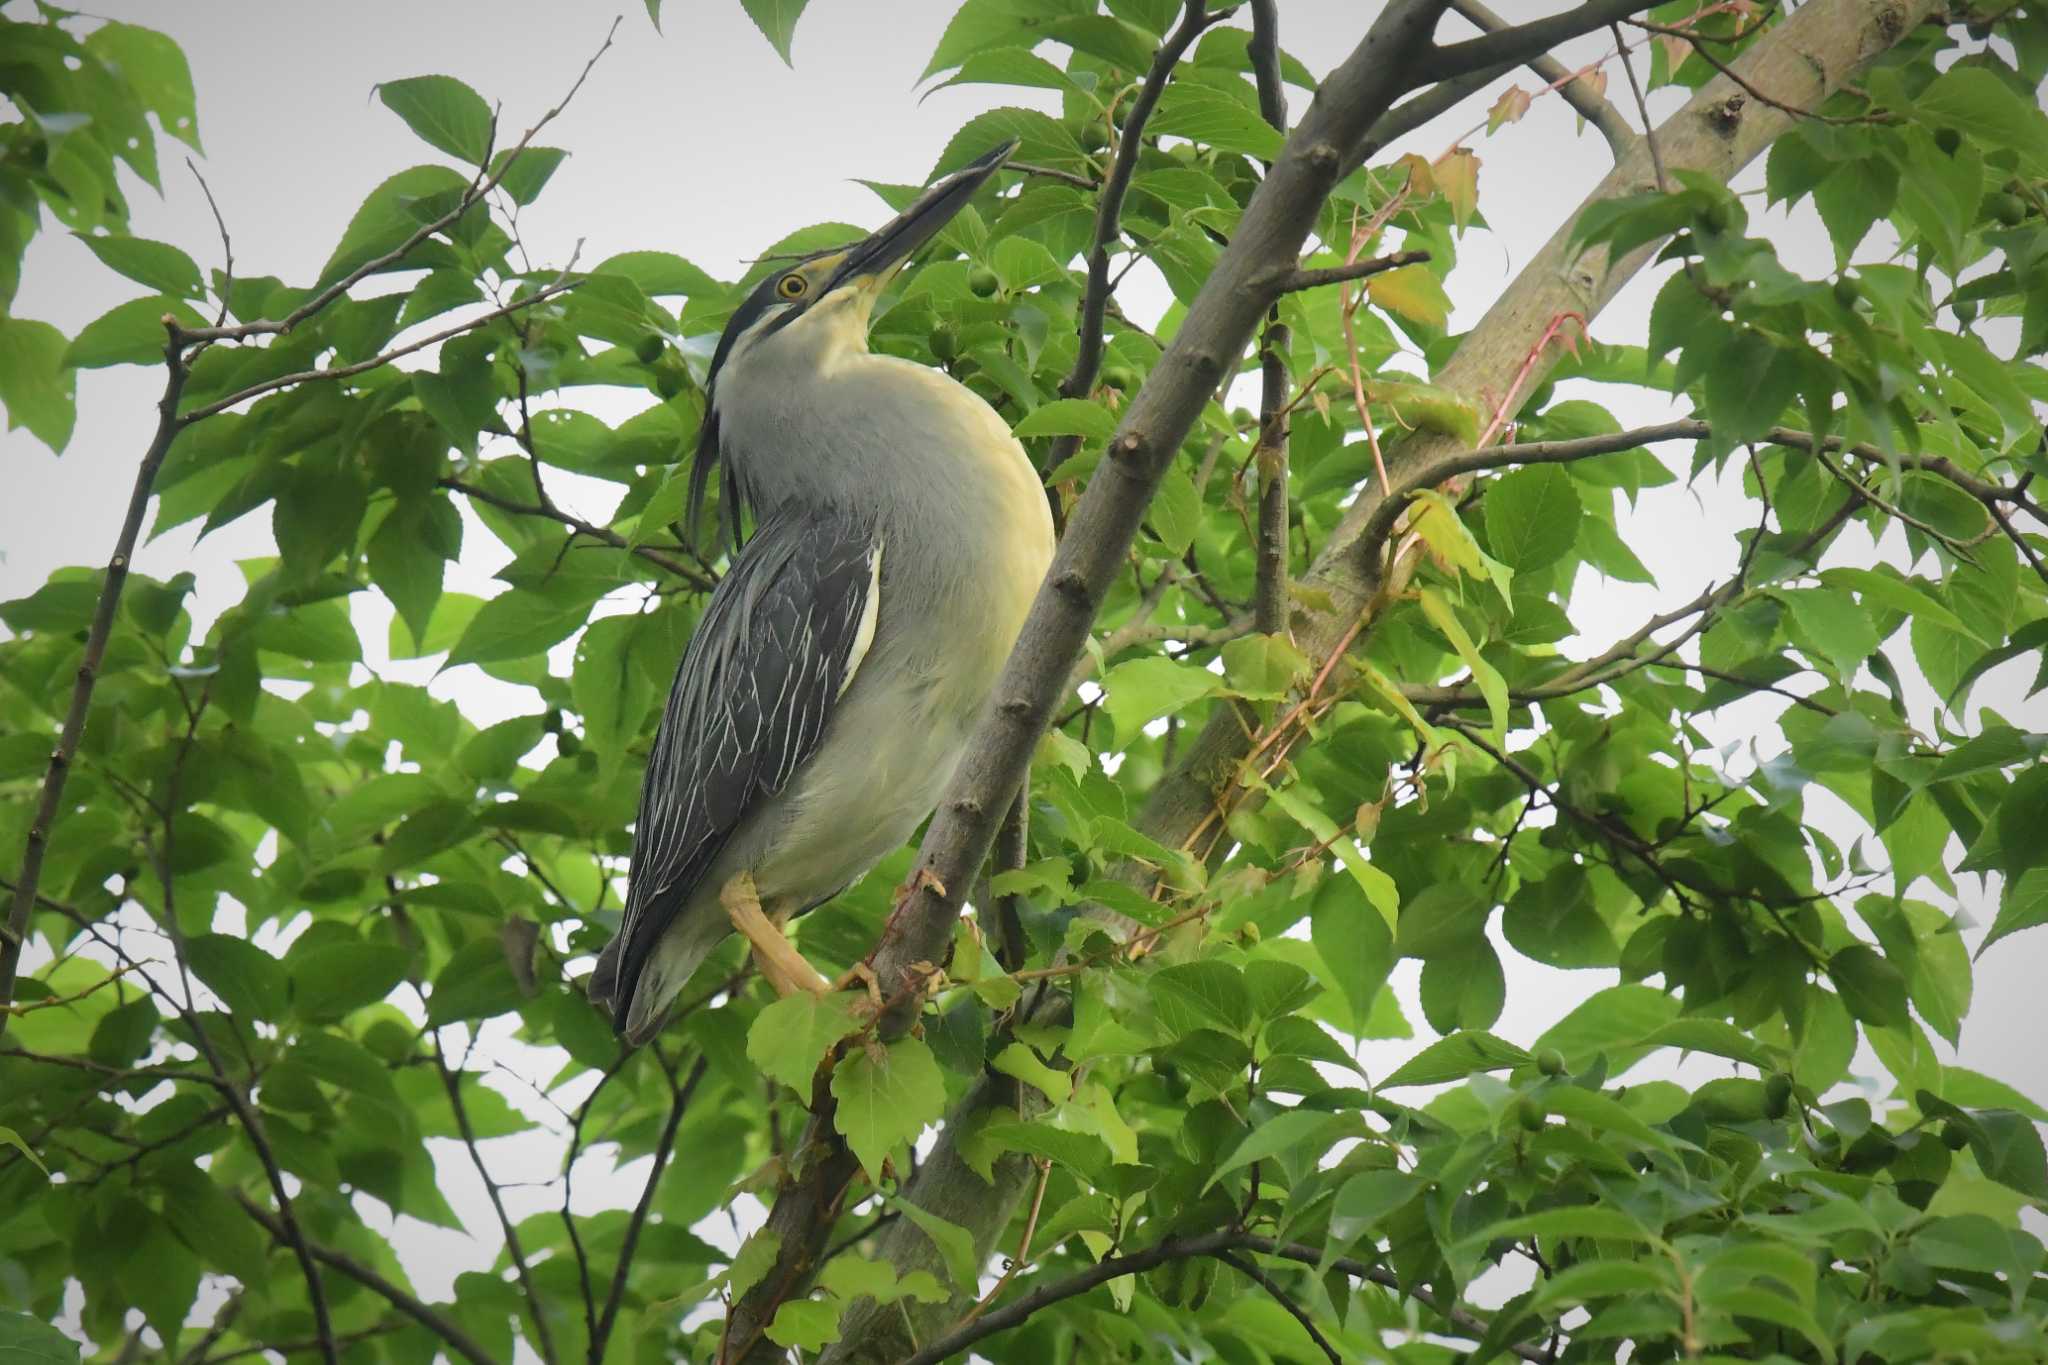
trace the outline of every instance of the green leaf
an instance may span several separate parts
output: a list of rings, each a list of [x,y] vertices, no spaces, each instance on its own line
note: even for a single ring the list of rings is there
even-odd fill
[[[1574,547],[1584,509],[1570,475],[1556,465],[1536,465],[1514,471],[1494,481],[1487,489],[1483,507],[1488,538],[1493,555],[1521,573],[1545,567],[1559,560]]]
[[[1522,1065],[1531,1060],[1531,1054],[1484,1031],[1461,1031],[1440,1039],[1402,1065],[1380,1083],[1380,1089],[1411,1085],[1432,1085],[1463,1078],[1476,1072],[1506,1069]]]
[[[1955,128],[1974,144],[1986,147],[2007,147],[2022,153],[2038,171],[2048,171],[2048,123],[2044,123],[2039,109],[2017,94],[1990,69],[1958,63],[1934,79],[1911,105],[1914,116],[1940,126]]]
[[[448,166],[422,165],[403,170],[385,180],[370,193],[350,221],[328,262],[323,267],[316,285],[326,286],[400,246],[424,224],[416,211],[423,201],[439,202],[444,196],[461,194],[469,182]],[[424,253],[418,249],[406,257],[409,261]]]
[[[302,1016],[315,1019],[333,1018],[384,998],[403,980],[411,954],[393,945],[362,942],[340,942],[318,946],[292,957],[291,970],[294,1008]]]
[[[516,588],[484,602],[449,653],[445,668],[465,663],[488,663],[535,657],[574,633],[588,619],[589,603],[575,599],[559,600]]]
[[[99,368],[124,364],[153,364],[163,362],[168,336],[163,320],[167,315],[175,318],[181,326],[196,328],[206,325],[203,319],[186,303],[169,295],[136,299],[112,308],[81,330],[64,353],[63,364],[71,368]]]
[[[569,153],[559,148],[529,146],[514,155],[516,149],[508,148],[492,157],[491,174],[499,177],[499,185],[517,205],[525,206],[533,203]]]
[[[896,1145],[912,1140],[943,1111],[945,1095],[943,1075],[926,1044],[908,1036],[885,1047],[858,1048],[840,1062],[832,1077],[831,1090],[837,1103],[833,1121],[873,1182],[880,1180],[883,1163]]]
[[[906,1198],[898,1198],[892,1206],[925,1233],[939,1252],[956,1291],[971,1294],[978,1285],[980,1259],[975,1252],[972,1237],[965,1229],[916,1205]]]
[[[1116,419],[1098,403],[1087,399],[1061,398],[1044,403],[1025,415],[1014,428],[1014,434],[1020,438],[1045,436],[1074,435],[1094,440],[1106,440],[1116,433]]]
[[[1865,1024],[1881,1026],[1902,1026],[1908,1022],[1906,981],[1899,969],[1873,948],[1857,943],[1837,951],[1827,962],[1827,972],[1851,1015]]]
[[[1713,437],[1718,447],[1729,448],[1764,437],[1798,395],[1799,368],[1789,348],[1780,347],[1757,331],[1744,329],[1714,357],[1706,372],[1704,388],[1706,415],[1713,428]]]
[[[205,293],[201,274],[196,264],[180,248],[160,242],[118,234],[102,235],[74,233],[75,237],[112,270],[162,294],[197,299]]]
[[[1047,1065],[1026,1045],[1012,1042],[988,1063],[995,1070],[1031,1085],[1042,1092],[1055,1105],[1064,1103],[1071,1093],[1072,1083],[1068,1075]]]
[[[489,155],[493,131],[493,116],[489,105],[467,84],[447,75],[429,75],[383,82],[376,87],[379,99],[408,125],[426,143],[472,166],[481,166]]]
[[[75,378],[65,363],[67,341],[59,330],[45,322],[0,315],[0,407],[6,408],[9,430],[25,428],[56,452],[61,452],[68,442],[75,424]]]
[[[1241,1034],[1252,1022],[1252,999],[1241,970],[1221,961],[1210,960],[1179,964],[1158,970],[1148,984],[1161,1020],[1176,1037],[1205,1028],[1217,1028],[1229,1034]]]
[[[809,0],[741,0],[743,8],[785,63],[792,66],[791,45],[794,29]]]
[[[76,1365],[80,1357],[79,1345],[55,1327],[24,1313],[0,1310],[0,1363],[7,1365]]]
[[[840,1337],[838,1321],[845,1304],[836,1299],[791,1299],[781,1303],[765,1334],[775,1345],[815,1353]],[[756,7],[757,0],[747,6],[751,10]]]
[[[764,1073],[808,1099],[814,1073],[830,1048],[861,1027],[852,1009],[853,997],[837,995],[819,996],[803,990],[773,1002],[762,1010],[748,1030],[747,1058]]]
[[[94,30],[84,41],[83,47],[119,72],[147,111],[155,114],[163,129],[198,151],[201,147],[195,119],[195,99],[189,65],[178,44],[160,31],[111,21]]]
[[[1852,679],[1867,659],[1876,652],[1880,641],[1866,611],[1842,594],[1824,589],[1779,590],[1774,593],[1790,610],[1795,626],[1844,681]]]
[[[1349,1117],[1326,1112],[1295,1109],[1280,1113],[1258,1124],[1233,1150],[1230,1156],[1215,1167],[1203,1188],[1205,1192],[1224,1176],[1251,1163],[1275,1157],[1299,1146],[1304,1157],[1319,1158],[1338,1132],[1355,1133],[1355,1125]]]
[[[2048,867],[2036,867],[2007,882],[2003,889],[1998,912],[1992,927],[1977,951],[1979,957],[2000,939],[2023,930],[2048,924]]]
[[[1319,893],[1312,911],[1311,941],[1351,1007],[1353,1019],[1361,1023],[1367,1019],[1395,961],[1392,926],[1386,917],[1355,897]]]
[[[13,1128],[0,1125],[0,1144],[15,1149],[33,1165],[47,1177],[48,1169],[37,1154]],[[0,1342],[0,1350],[4,1350],[4,1342]],[[4,1324],[0,1324],[0,1330],[4,1330]],[[0,1355],[0,1360],[5,1360],[4,1355]]]
[[[1490,1225],[1462,1240],[1465,1246],[1482,1246],[1501,1239],[1585,1239],[1655,1244],[1659,1239],[1624,1213],[1616,1209],[1586,1205],[1556,1208],[1506,1219]]]
[[[1283,141],[1281,133],[1260,116],[1255,105],[1237,97],[1231,87],[1238,87],[1250,98],[1252,89],[1238,76],[1214,72],[1191,72],[1170,83],[1162,93],[1146,129],[1148,133],[1182,136],[1202,145],[1272,161],[1279,155]]]
[[[214,992],[235,1016],[247,1020],[276,1020],[286,1011],[289,984],[285,969],[270,953],[239,937],[211,932],[193,937],[187,942],[187,961],[193,973]]]
[[[1157,656],[1128,660],[1113,667],[1100,681],[1106,696],[1102,706],[1115,726],[1119,743],[1125,746],[1135,742],[1146,725],[1164,716],[1179,711],[1219,690],[1222,681],[1218,676],[1194,664]]]

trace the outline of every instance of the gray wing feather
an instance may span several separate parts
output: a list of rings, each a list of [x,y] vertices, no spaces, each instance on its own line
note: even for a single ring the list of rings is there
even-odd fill
[[[860,655],[878,546],[870,534],[797,511],[771,516],[746,544],[715,591],[678,668],[648,764],[634,837],[614,1018],[625,1020],[647,958],[739,824],[766,799],[781,791],[815,750]]]

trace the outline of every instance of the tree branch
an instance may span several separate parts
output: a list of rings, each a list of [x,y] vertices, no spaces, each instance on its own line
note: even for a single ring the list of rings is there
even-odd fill
[[[439,486],[514,515],[539,517],[559,523],[577,534],[636,556],[681,579],[694,588],[708,592],[716,584],[699,571],[650,546],[635,544],[615,531],[578,518],[555,505],[524,504],[451,476],[443,476],[436,481]]]
[[[646,1220],[660,1178],[673,1151],[678,1130],[693,1093],[708,1068],[708,1058],[700,1054],[685,1081],[672,1088],[670,1110],[653,1155],[653,1163],[626,1229],[606,1301],[596,1331],[589,1341],[589,1365],[602,1365],[606,1346],[614,1327],[641,1232]]]
[[[1296,1320],[1313,1342],[1333,1365],[1343,1365],[1342,1357],[1323,1334],[1313,1319],[1289,1293],[1255,1264],[1247,1259],[1227,1251],[1215,1252],[1217,1259],[1237,1270],[1255,1283]]]
[[[366,1265],[343,1253],[316,1243],[308,1243],[311,1254],[318,1260],[365,1287],[432,1332],[455,1354],[474,1365],[499,1365],[472,1338],[451,1320]],[[287,1241],[284,1231],[275,1217],[238,1191],[231,1191],[233,1196],[247,1215],[281,1243]]]
[[[1524,64],[1564,42],[1605,27],[1653,6],[1645,0],[1588,0],[1572,10],[1448,45],[1438,45],[1422,57],[1409,80],[1410,89],[1503,63]]]
[[[534,1324],[537,1351],[545,1365],[555,1365],[557,1358],[551,1330],[547,1321],[544,1304],[534,1285],[527,1259],[516,1228],[505,1207],[500,1189],[483,1159],[461,1090],[460,1075],[448,1066],[438,1033],[435,1029],[433,1039],[433,1059],[450,1102],[460,1135],[475,1170],[482,1181],[505,1238],[507,1252]]]
[[[187,426],[267,393],[308,383],[338,380],[383,367],[402,357],[478,329],[495,320],[526,309],[577,287],[581,280],[551,284],[525,297],[428,336],[355,363],[331,368],[304,370],[254,384],[183,415],[179,423]]]
[[[1603,136],[1616,160],[1629,151],[1637,135],[1627,124],[1613,104],[1581,83],[1578,77],[1545,49],[1526,59],[1528,68]],[[1451,9],[1485,33],[1510,32],[1514,26],[1479,0],[1449,0]]]
[[[395,266],[428,238],[450,227],[499,185],[531,143],[532,139],[566,110],[601,57],[611,47],[621,19],[616,17],[598,51],[590,58],[565,96],[526,131],[495,173],[488,171],[492,156],[488,150],[471,183],[451,210],[416,230],[397,247],[361,265],[308,299],[281,320],[264,320],[232,326],[197,329],[187,334],[191,341],[242,340],[262,335],[286,334],[334,303],[364,278]]]
[[[1432,258],[1427,250],[1411,250],[1330,267],[1291,268],[1280,273],[1276,280],[1276,292],[1283,294],[1361,279],[1400,267],[1427,262]]]

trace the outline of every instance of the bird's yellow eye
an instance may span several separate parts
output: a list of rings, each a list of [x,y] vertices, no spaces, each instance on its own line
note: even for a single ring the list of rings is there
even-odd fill
[[[777,291],[781,297],[791,300],[801,299],[808,291],[808,282],[803,276],[793,273],[784,277],[778,284]]]

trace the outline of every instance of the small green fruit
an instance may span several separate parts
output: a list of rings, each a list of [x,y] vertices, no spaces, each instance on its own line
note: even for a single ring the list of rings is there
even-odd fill
[[[1836,300],[1843,308],[1853,308],[1861,296],[1860,284],[1851,276],[1841,276],[1834,282],[1833,291]]]
[[[1197,162],[1199,155],[1199,150],[1196,145],[1190,142],[1182,142],[1167,149],[1168,155],[1183,164],[1192,165]]]
[[[635,354],[640,363],[651,366],[660,359],[666,348],[666,339],[657,333],[650,333],[641,339],[635,349]]]
[[[949,326],[941,326],[933,331],[929,339],[929,344],[932,355],[943,364],[948,363],[957,358],[959,354],[959,338],[956,330]]]
[[[1108,136],[1100,121],[1096,119],[1090,119],[1079,126],[1076,135],[1077,142],[1084,152],[1092,153],[1104,150],[1108,144]]]
[[[556,736],[556,744],[558,752],[565,757],[572,757],[581,752],[582,746],[580,738],[572,732],[564,731]]]
[[[1714,201],[1699,216],[1699,223],[1703,230],[1711,234],[1721,234],[1729,230],[1735,221],[1732,207],[1724,201]]]
[[[1766,1116],[1772,1119],[1783,1118],[1789,1110],[1792,1093],[1792,1082],[1790,1077],[1780,1071],[1766,1077],[1764,1084],[1764,1111]]]
[[[1935,143],[1944,155],[1952,157],[1959,151],[1962,139],[1957,129],[1950,127],[1945,127],[1938,130],[1935,135]]]
[[[1530,1132],[1540,1131],[1546,1126],[1547,1116],[1544,1106],[1533,1096],[1525,1094],[1518,1098],[1516,1109],[1516,1119],[1521,1128]]]
[[[1953,313],[1960,324],[1967,326],[1974,322],[1978,315],[1978,305],[1972,300],[1960,300],[1951,305]]]
[[[1236,428],[1242,429],[1251,427],[1257,420],[1255,416],[1249,409],[1242,407],[1233,408],[1230,414],[1230,420]]]
[[[2015,227],[2021,224],[2027,216],[2027,205],[2019,196],[2009,193],[1999,192],[1986,197],[1985,207],[1992,217],[2004,226]]]
[[[1941,1141],[1950,1151],[1959,1151],[1969,1144],[1969,1136],[1966,1130],[1959,1124],[1951,1122],[1944,1125],[1941,1131]]]
[[[543,727],[545,732],[558,735],[563,734],[563,717],[560,708],[550,708],[543,719]]]
[[[1564,1076],[1566,1072],[1566,1063],[1561,1053],[1554,1048],[1544,1048],[1538,1054],[1536,1060],[1539,1071],[1545,1076],[1555,1078]]]
[[[656,391],[663,400],[672,399],[682,391],[687,380],[687,373],[679,367],[665,367],[656,371],[655,382]]]
[[[1124,392],[1128,392],[1138,387],[1139,379],[1135,372],[1126,366],[1109,366],[1102,371],[1102,382],[1104,386]]]
[[[985,299],[993,297],[1000,290],[1000,280],[994,272],[986,267],[976,267],[970,271],[968,278],[968,289],[977,297]]]

